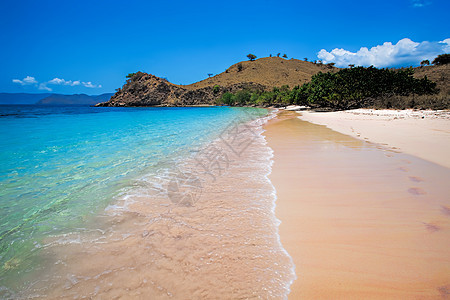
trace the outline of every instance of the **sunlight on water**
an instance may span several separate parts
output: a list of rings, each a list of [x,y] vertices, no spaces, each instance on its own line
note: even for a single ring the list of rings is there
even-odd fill
[[[24,280],[44,263],[38,259],[43,239],[49,236],[65,233],[84,226],[90,218],[109,205],[118,193],[129,186],[133,180],[158,169],[167,168],[169,164],[187,157],[191,150],[215,138],[235,118],[255,118],[266,114],[266,110],[222,107],[206,108],[113,108],[14,106],[0,106],[0,288],[0,297],[3,290],[20,288],[21,282],[18,278]]]

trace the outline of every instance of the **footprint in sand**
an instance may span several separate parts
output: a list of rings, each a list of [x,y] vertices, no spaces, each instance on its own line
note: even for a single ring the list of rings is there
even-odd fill
[[[411,181],[416,182],[422,182],[425,181],[421,178],[416,176],[410,176],[408,177]]]
[[[410,170],[406,167],[400,167],[397,169],[404,172],[408,172]]]
[[[443,299],[448,299],[448,296],[450,299],[450,285],[445,285],[447,286],[442,286],[437,288],[438,291],[441,295]]]
[[[448,206],[442,205],[441,208],[442,213],[446,215],[450,216],[450,206]]]
[[[412,187],[408,189],[408,192],[413,195],[417,195],[416,196],[427,194],[426,193],[423,189],[416,187]]]
[[[431,232],[435,232],[440,230],[441,228],[438,226],[432,223],[428,223],[424,222],[423,223],[425,226],[427,230],[427,231]]]

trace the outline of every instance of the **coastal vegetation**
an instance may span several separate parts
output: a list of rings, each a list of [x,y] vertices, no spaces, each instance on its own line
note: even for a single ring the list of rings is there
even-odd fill
[[[363,67],[357,67],[342,69],[337,72],[320,72],[312,77],[309,83],[295,86],[291,89],[287,84],[280,87],[275,87],[270,91],[258,91],[244,90],[233,93],[224,93],[218,102],[219,104],[232,105],[278,106],[293,105],[304,105],[318,108],[347,109],[372,106],[376,104],[393,107],[393,103],[385,103],[380,100],[392,98],[393,96],[430,95],[437,93],[436,84],[425,77],[418,79],[413,77],[414,72],[412,68],[400,70],[380,69],[371,66],[367,68]],[[415,102],[408,104],[414,106]]]
[[[432,63],[436,65],[442,65],[449,64],[450,62],[450,54],[442,54],[440,55],[439,55],[434,59]]]

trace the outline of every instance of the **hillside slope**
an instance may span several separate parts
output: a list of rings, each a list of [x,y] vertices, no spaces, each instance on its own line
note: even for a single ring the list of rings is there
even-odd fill
[[[278,57],[266,57],[251,61],[245,61],[234,64],[225,71],[210,78],[188,85],[180,85],[187,89],[196,89],[214,85],[225,86],[240,83],[254,83],[264,85],[271,89],[273,87],[280,87],[283,85],[288,85],[292,87],[306,83],[311,79],[311,76],[321,71],[326,72],[339,69],[315,63],[294,59],[285,59]],[[242,69],[239,72],[238,65],[242,65]]]
[[[279,57],[263,58],[253,61],[244,61],[233,65],[224,72],[212,77],[190,85],[176,85],[154,75],[138,72],[128,79],[126,84],[115,93],[109,101],[96,105],[100,106],[177,106],[213,104],[226,92],[235,92],[243,89],[264,91],[285,85],[292,87],[308,82],[312,76],[320,71],[324,72],[338,70],[330,66],[321,65],[294,59],[287,60]]]
[[[426,76],[431,80],[437,84],[437,88],[440,90],[440,94],[450,95],[450,63],[445,65],[431,66],[420,67],[414,68],[414,77],[419,78]]]

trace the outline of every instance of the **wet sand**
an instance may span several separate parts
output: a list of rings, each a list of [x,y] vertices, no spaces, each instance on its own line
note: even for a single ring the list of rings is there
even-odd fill
[[[296,266],[297,279],[291,287],[290,299],[446,299],[450,297],[450,169],[429,162],[409,155],[395,152],[299,119],[295,112],[281,112],[278,117],[267,124],[265,135],[269,145],[274,151],[274,164],[270,178],[277,191],[276,216],[282,222],[279,229],[282,245],[292,257]]]
[[[352,110],[333,112],[316,112],[304,111],[298,116],[303,120],[320,125],[325,125],[331,129],[356,138],[380,144],[395,150],[415,156],[441,165],[450,169],[450,111],[414,110],[386,110],[356,109]]]

